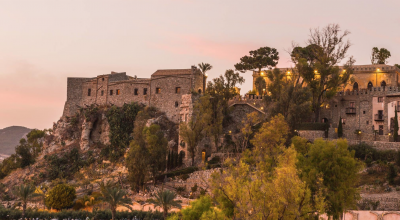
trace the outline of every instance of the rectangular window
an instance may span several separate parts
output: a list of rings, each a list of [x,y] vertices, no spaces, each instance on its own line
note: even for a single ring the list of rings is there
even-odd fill
[[[138,89],[136,87],[134,90],[134,95],[138,95]]]
[[[120,90],[118,88],[116,91],[116,95],[120,95]]]
[[[104,94],[104,90],[101,91],[101,96],[105,95]]]
[[[400,112],[400,101],[397,101],[397,112]]]
[[[345,124],[346,123],[346,119],[344,118],[342,118],[342,124]]]
[[[383,125],[379,125],[379,135],[383,135]]]
[[[179,94],[181,89],[180,87],[176,87],[175,89],[175,93]]]
[[[353,108],[355,107],[355,102],[350,102],[350,107]]]
[[[382,103],[383,101],[383,97],[378,97],[378,103]]]
[[[156,94],[160,94],[161,90],[160,88],[156,88]]]
[[[89,87],[88,92],[88,96],[91,96],[91,89]]]
[[[113,95],[113,90],[110,90],[110,95]]]
[[[143,95],[147,95],[147,88],[143,88]]]

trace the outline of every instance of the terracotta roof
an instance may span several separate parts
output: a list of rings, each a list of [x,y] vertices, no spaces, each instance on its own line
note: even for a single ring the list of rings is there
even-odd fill
[[[166,69],[164,70],[158,70],[151,75],[154,76],[161,76],[178,75],[188,75],[192,74],[192,69]]]

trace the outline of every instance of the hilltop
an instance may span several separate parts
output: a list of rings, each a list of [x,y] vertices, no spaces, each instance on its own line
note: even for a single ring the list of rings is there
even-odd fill
[[[3,129],[0,129],[0,154],[4,154],[9,155],[15,153],[15,148],[19,143],[20,139],[27,135],[32,129],[27,128],[22,126],[11,126]]]

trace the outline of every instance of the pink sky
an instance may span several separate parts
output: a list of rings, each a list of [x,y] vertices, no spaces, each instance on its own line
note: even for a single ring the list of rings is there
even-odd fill
[[[158,69],[177,68],[188,68],[203,61],[212,64],[214,68],[209,74],[210,78],[216,77],[231,67],[251,50],[264,46],[274,47],[281,53],[279,67],[286,67],[291,65],[286,51],[293,41],[303,45],[308,36],[309,28],[322,27],[330,23],[337,23],[352,33],[349,38],[353,44],[348,53],[357,59],[357,64],[370,64],[370,51],[374,46],[387,48],[392,54],[388,64],[400,63],[400,0],[341,0],[331,1],[309,0],[274,1],[202,0],[106,0],[77,1],[63,0],[2,0],[0,6],[0,128],[16,125],[42,129],[52,127],[52,123],[58,120],[61,115],[66,97],[66,80],[67,76],[90,77],[115,71],[125,71],[131,76],[148,77]],[[245,73],[246,82],[242,87],[242,93],[251,89],[251,73]]]

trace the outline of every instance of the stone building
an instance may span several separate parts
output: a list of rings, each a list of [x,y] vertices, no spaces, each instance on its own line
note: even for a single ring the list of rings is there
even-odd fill
[[[64,109],[63,116],[73,116],[79,108],[89,106],[93,104],[101,106],[107,106],[112,105],[121,106],[125,103],[137,102],[149,106],[153,106],[166,113],[167,117],[172,121],[178,123],[180,119],[180,106],[182,102],[182,96],[193,92],[202,93],[203,87],[203,77],[201,71],[194,66],[189,69],[174,69],[158,70],[152,74],[150,78],[140,78],[129,76],[124,72],[119,73],[115,72],[91,78],[68,78],[67,85],[67,99]]]
[[[348,85],[333,98],[329,102],[324,104],[320,117],[321,122],[330,123],[329,138],[337,138],[336,134],[340,118],[341,118],[343,126],[343,133],[346,138],[353,139],[358,139],[374,141],[389,141],[391,135],[393,131],[395,108],[400,112],[400,69],[394,66],[380,64],[378,65],[357,65],[353,66],[354,73],[350,76],[354,79],[354,83]],[[269,81],[265,72],[253,72],[253,88],[255,91],[255,79],[260,76],[264,77],[268,85]],[[291,77],[294,71],[290,68],[280,68],[281,72],[287,77]],[[355,131],[362,131],[357,135]],[[339,71],[344,71],[342,66]]]

